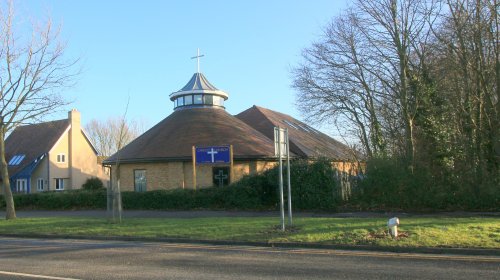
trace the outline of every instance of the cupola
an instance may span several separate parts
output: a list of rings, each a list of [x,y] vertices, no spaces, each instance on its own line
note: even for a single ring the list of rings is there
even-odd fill
[[[198,55],[192,58],[198,58],[198,72],[194,74],[187,84],[180,90],[170,94],[170,100],[174,102],[174,110],[192,108],[207,107],[220,108],[224,109],[224,101],[228,99],[228,93],[218,89],[210,83],[206,77],[199,71],[199,58],[203,56],[199,54],[199,49],[198,51]]]

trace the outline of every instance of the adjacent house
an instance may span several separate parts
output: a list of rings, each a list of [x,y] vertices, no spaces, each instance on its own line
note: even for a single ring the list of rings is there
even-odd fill
[[[170,100],[174,102],[174,112],[103,162],[112,168],[111,177],[114,182],[119,168],[121,191],[141,191],[178,188],[192,188],[225,185],[238,180],[246,175],[261,172],[276,165],[277,161],[275,156],[273,135],[274,127],[278,126],[289,129],[290,153],[293,158],[315,159],[321,157],[328,157],[345,171],[352,169],[355,156],[348,147],[303,123],[287,115],[260,107],[255,106],[235,116],[225,112],[224,102],[230,97],[227,93],[213,86],[203,74],[199,72],[194,74],[183,88],[170,94]],[[232,146],[233,164],[194,164],[195,147],[213,147],[215,146]],[[214,149],[206,153],[217,153]]]
[[[98,152],[82,130],[80,121],[81,117],[80,112],[73,109],[68,114],[68,119],[54,121],[17,127],[8,137],[5,142],[6,155],[12,191],[19,193],[30,193],[48,191],[56,191],[76,189],[80,189],[83,183],[90,177],[98,177],[106,184],[110,179],[98,160]]]

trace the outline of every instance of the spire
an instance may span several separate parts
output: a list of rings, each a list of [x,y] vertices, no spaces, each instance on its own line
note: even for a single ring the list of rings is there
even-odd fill
[[[210,107],[215,108],[224,109],[224,101],[228,99],[228,93],[220,90],[210,83],[206,77],[200,72],[199,59],[205,55],[201,54],[198,47],[197,55],[190,59],[197,59],[197,72],[191,78],[185,86],[179,90],[170,94],[170,100],[174,102],[174,110],[180,109],[197,108],[203,107],[204,108]]]

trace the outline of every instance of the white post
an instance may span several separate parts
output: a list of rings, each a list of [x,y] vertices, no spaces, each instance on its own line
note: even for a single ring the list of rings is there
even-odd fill
[[[289,141],[288,128],[285,128],[286,146],[287,152],[286,150],[287,168],[287,172],[288,192],[288,209],[289,221],[289,225],[292,225],[292,204],[291,185],[290,166],[290,157],[289,153],[290,153],[289,145]]]
[[[281,135],[281,130],[278,126],[278,128],[275,128],[275,133],[277,133],[278,150],[279,168],[279,180],[280,204],[281,224],[282,231],[285,231],[284,204],[283,183],[282,161],[282,156]]]
[[[398,218],[396,217],[389,219],[388,223],[389,233],[392,237],[397,238],[398,235],[398,231],[397,227],[399,224],[400,223]]]

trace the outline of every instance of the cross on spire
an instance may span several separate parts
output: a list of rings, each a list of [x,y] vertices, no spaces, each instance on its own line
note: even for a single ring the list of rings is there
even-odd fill
[[[200,55],[200,50],[198,47],[197,51],[197,55],[193,57],[191,57],[191,59],[195,59],[196,57],[197,61],[197,73],[200,73],[200,58],[205,56],[203,55],[204,54]]]

